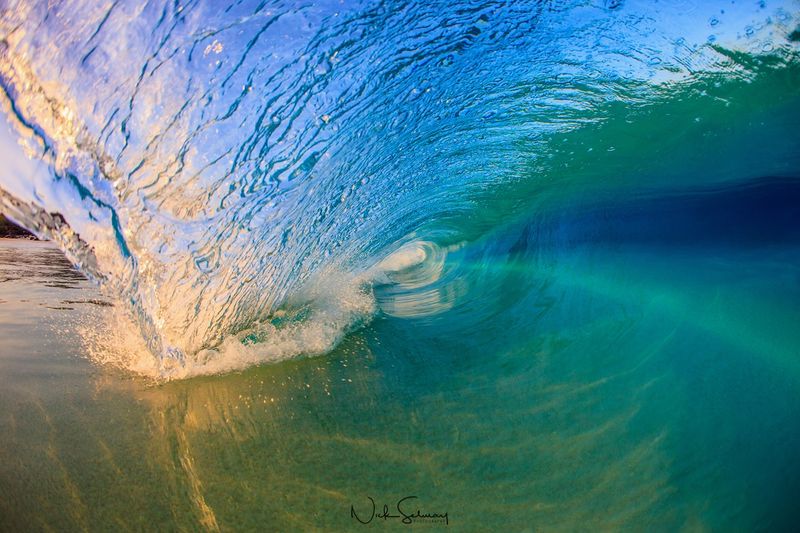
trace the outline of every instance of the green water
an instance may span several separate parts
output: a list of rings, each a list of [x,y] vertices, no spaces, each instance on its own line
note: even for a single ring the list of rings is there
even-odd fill
[[[789,530],[797,520],[800,377],[797,251],[778,248],[749,252],[662,253],[642,247],[584,248],[542,257],[506,256],[474,265],[482,282],[499,290],[480,310],[460,317],[458,307],[433,317],[405,319],[383,316],[351,335],[329,355],[252,368],[243,372],[158,385],[88,363],[71,326],[108,309],[91,302],[99,297],[87,283],[71,276],[49,244],[0,240],[0,334],[0,530],[361,530],[365,528],[539,531],[588,529]],[[448,515],[447,522],[402,524],[399,518],[377,519],[364,526],[351,517],[351,505],[363,519],[370,514],[370,497],[394,511],[398,498],[417,495],[412,510]]]

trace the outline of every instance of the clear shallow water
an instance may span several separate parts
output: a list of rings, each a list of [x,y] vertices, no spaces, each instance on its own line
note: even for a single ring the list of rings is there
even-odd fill
[[[0,16],[0,80],[5,120],[0,128],[0,145],[10,169],[0,177],[2,207],[16,220],[58,243],[84,272],[101,282],[135,323],[153,360],[149,374],[184,377],[329,350],[349,331],[373,317],[372,287],[387,282],[384,261],[396,251],[429,248],[434,271],[447,253],[521,219],[587,201],[629,196],[650,188],[721,187],[766,176],[792,178],[798,167],[798,2],[772,2],[547,2],[401,3],[323,2],[312,4],[237,2],[222,8],[215,2],[175,4],[8,2]]]
[[[106,529],[127,523],[132,529],[357,529],[372,496],[380,506],[414,494],[423,513],[448,513],[449,526],[461,530],[685,529],[790,530],[798,520],[800,413],[800,79],[797,2],[643,2],[267,5],[72,3],[59,7],[9,2],[0,11],[1,152],[0,207],[54,244],[1,241],[0,262],[0,529]],[[54,245],[102,288],[70,271]]]

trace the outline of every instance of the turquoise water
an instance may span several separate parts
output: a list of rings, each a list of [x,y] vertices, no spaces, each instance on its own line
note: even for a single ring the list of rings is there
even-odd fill
[[[174,4],[9,2],[0,12],[0,155],[0,210],[50,242],[0,240],[0,530],[359,530],[364,528],[538,531],[591,530],[794,530],[800,484],[800,124],[799,3],[787,2],[563,2],[375,3]]]

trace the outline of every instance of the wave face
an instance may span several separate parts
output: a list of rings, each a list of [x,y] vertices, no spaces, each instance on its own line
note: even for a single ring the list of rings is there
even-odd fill
[[[125,2],[31,2],[0,2],[0,83],[5,114],[0,145],[9,168],[0,175],[0,207],[21,224],[61,245],[73,263],[119,298],[138,326],[157,373],[174,375],[227,368],[329,350],[341,336],[380,309],[396,317],[434,314],[450,308],[462,291],[452,289],[444,300],[424,288],[458,271],[446,258],[499,227],[587,196],[614,196],[632,186],[709,185],[760,175],[780,175],[800,151],[784,109],[797,99],[799,2],[684,1],[663,3],[614,1],[484,2]],[[752,162],[741,149],[766,118],[773,117],[770,156]],[[675,151],[708,178],[706,183],[683,182],[666,164]],[[673,135],[679,125],[690,138],[682,156]],[[773,89],[753,93],[765,79]]]

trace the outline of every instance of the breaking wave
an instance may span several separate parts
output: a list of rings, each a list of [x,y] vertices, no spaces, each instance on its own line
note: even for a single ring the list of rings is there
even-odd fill
[[[0,208],[21,224],[58,244],[74,264],[122,303],[109,326],[85,332],[97,359],[163,377],[183,377],[328,351],[348,331],[380,312],[399,317],[424,317],[447,311],[469,288],[461,282],[463,249],[501,226],[584,195],[614,194],[626,186],[660,186],[675,177],[648,167],[660,147],[669,151],[670,130],[648,131],[648,113],[658,113],[700,138],[722,134],[717,127],[749,101],[747,88],[765,77],[785,79],[776,86],[797,87],[798,2],[625,2],[621,1],[327,2],[74,2],[0,2],[0,98],[3,108],[0,145],[7,167],[0,175]],[[708,172],[709,182],[739,178],[725,172]]]

